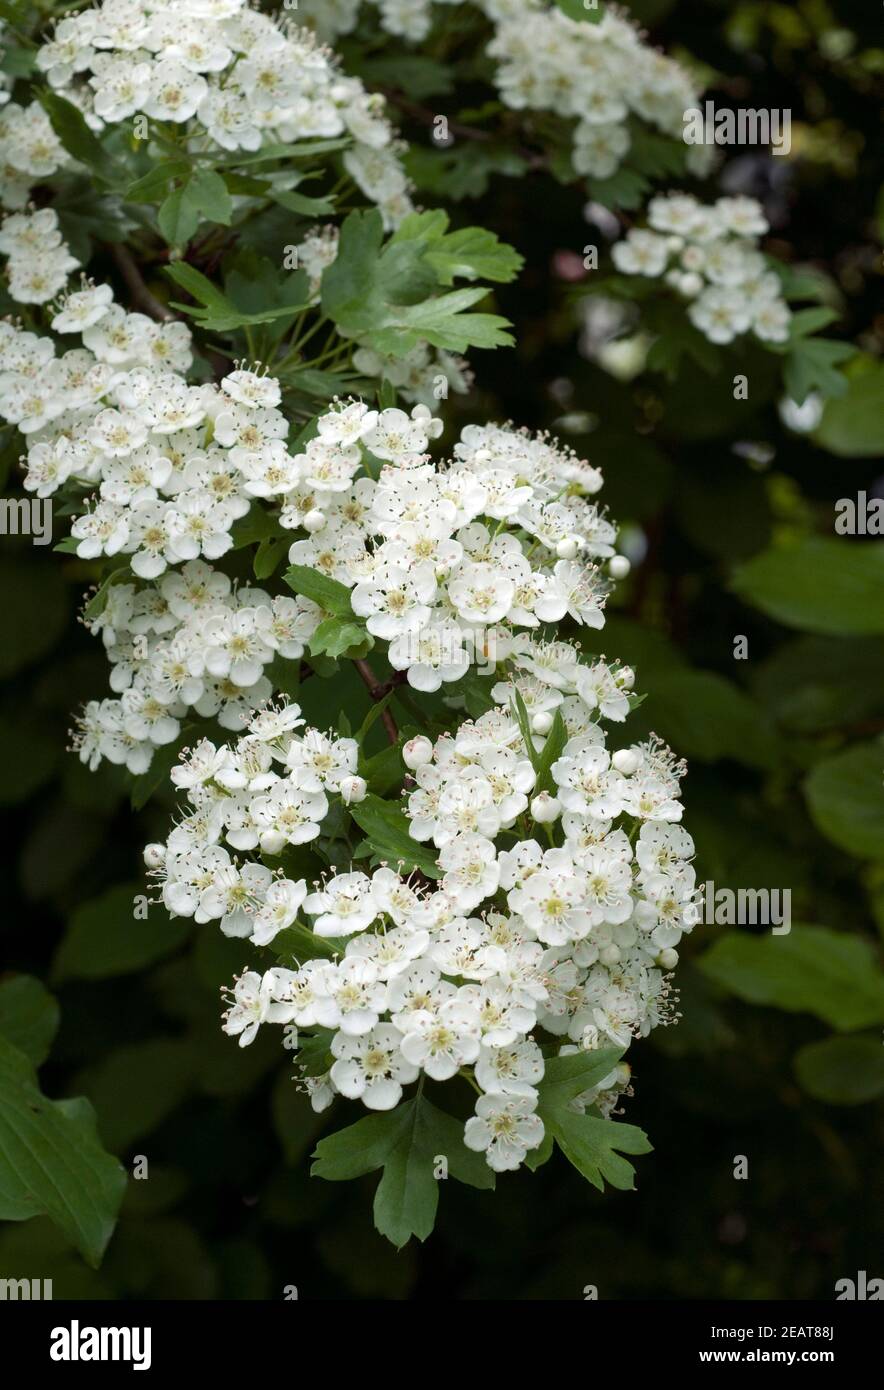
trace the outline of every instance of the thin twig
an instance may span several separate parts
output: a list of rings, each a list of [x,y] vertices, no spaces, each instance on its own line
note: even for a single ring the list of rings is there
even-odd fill
[[[354,664],[361,678],[366,686],[373,701],[378,702],[399,685],[405,677],[405,672],[397,672],[385,683],[378,682],[377,678],[368,662],[363,659],[354,659]],[[399,734],[395,719],[387,706],[382,710],[381,715],[389,740],[393,744],[398,743]]]
[[[161,322],[175,321],[178,316],[149,290],[136,264],[129,251],[119,243],[112,243],[108,248],[132,296],[134,304],[150,317]]]

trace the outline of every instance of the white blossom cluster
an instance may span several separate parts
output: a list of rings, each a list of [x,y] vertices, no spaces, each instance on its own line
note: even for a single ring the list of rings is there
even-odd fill
[[[496,28],[486,52],[497,62],[496,83],[505,104],[511,108],[551,112],[574,123],[572,161],[576,172],[601,180],[615,174],[630,149],[629,117],[635,116],[673,138],[682,139],[684,110],[697,105],[698,91],[694,80],[679,64],[647,45],[633,22],[607,5],[598,23],[572,20],[554,3],[543,0],[469,0],[487,15]],[[433,21],[433,0],[371,0],[379,9],[383,28],[414,43],[425,37]],[[327,38],[354,29],[360,8],[359,0],[302,0],[304,16]],[[693,146],[688,158],[698,163],[707,161],[707,150]],[[441,4],[459,4],[464,0],[436,0]]]
[[[319,46],[311,32],[278,22],[247,5],[246,0],[105,0],[100,4],[64,16],[36,52],[36,65],[53,87],[80,109],[95,132],[139,116],[173,129],[195,154],[210,150],[250,152],[307,139],[351,136],[354,143],[343,155],[344,166],[367,198],[378,204],[389,229],[412,208],[393,130],[385,116],[383,98],[368,94],[359,80],[342,73],[332,52]],[[16,113],[9,107],[0,118],[0,159],[31,182],[52,175],[68,158],[37,104]]]
[[[114,582],[98,620],[114,668],[112,686],[119,698],[89,705],[79,740],[83,759],[107,757],[142,772],[155,746],[174,740],[188,706],[235,729],[270,692],[263,670],[277,656],[299,658],[322,616],[310,602],[232,585],[206,568],[234,546],[233,527],[259,501],[273,507],[281,528],[302,533],[289,548],[289,560],[347,585],[354,612],[374,638],[388,642],[390,663],[417,689],[431,691],[460,678],[472,663],[503,660],[521,632],[570,616],[586,626],[599,628],[609,585],[601,563],[622,575],[628,563],[615,553],[616,529],[590,497],[601,487],[601,473],[546,437],[495,425],[466,427],[449,464],[432,463],[426,449],[443,427],[427,408],[370,410],[363,402],[334,403],[301,451],[290,451],[278,383],[270,376],[239,367],[216,384],[188,385],[184,374],[192,356],[189,329],[179,322],[158,323],[115,304],[109,288],[84,282],[56,304],[51,325],[60,334],[78,331],[82,345],[56,356],[53,341],[6,322],[0,326],[0,417],[18,427],[28,441],[24,486],[44,498],[61,488],[86,505],[70,526],[79,558],[125,557],[132,576],[150,587]],[[47,222],[42,213],[12,215],[8,223]]]
[[[319,607],[303,596],[271,595],[256,586],[234,586],[229,578],[201,560],[192,560],[141,589],[127,582],[111,583],[101,614],[86,621],[93,633],[101,633],[111,666],[110,686],[119,697],[89,702],[79,718],[75,744],[82,760],[94,769],[103,758],[137,775],[147,770],[156,747],[173,742],[181,731],[181,721],[189,709],[201,717],[214,719],[224,728],[240,732],[271,697],[274,688],[266,670],[276,658],[297,662],[322,618]]]
[[[601,662],[584,668],[568,643],[536,644],[513,679],[522,691],[541,683],[574,728],[551,767],[559,795],[531,796],[536,776],[520,724],[505,701],[513,686],[505,680],[495,692],[500,707],[435,742],[416,736],[402,750],[414,782],[405,802],[414,839],[434,841],[440,874],[436,883],[388,868],[337,872],[311,885],[242,852],[273,856],[316,838],[333,801],[357,802],[365,796],[354,740],[303,728],[297,704],[280,703],[259,713],[232,747],[201,741],[171,774],[190,805],[166,843],[146,848],[168,911],[203,922],[218,919],[222,932],[265,946],[294,923],[331,944],[335,955],[243,974],[234,984],[224,1029],[246,1046],[266,1022],[328,1032],[329,1071],[305,1078],[315,1108],[324,1109],[338,1093],[373,1110],[391,1109],[421,1073],[439,1082],[467,1073],[481,1092],[463,1139],[496,1170],[515,1169],[544,1136],[536,1105],[545,1062],[537,1034],[549,1035],[555,1052],[623,1046],[673,1017],[668,973],[677,962],[676,946],[695,921],[693,843],[678,823],[680,766],[656,739],[608,754],[601,718],[623,719],[622,689],[630,680]],[[629,1067],[623,1064],[576,1103],[613,1105],[629,1083]],[[549,849],[530,837],[532,825],[548,832]],[[546,736],[531,734],[536,749]]]
[[[9,93],[4,92],[5,103],[0,108],[0,203],[7,210],[21,210],[27,205],[33,183],[48,177],[71,163],[70,158],[54,131],[43,107],[36,100],[23,107],[8,100]]]
[[[625,573],[629,563],[615,552],[616,529],[590,497],[602,485],[601,473],[546,437],[495,425],[465,427],[450,463],[434,464],[424,452],[442,426],[426,409],[373,411],[354,401],[320,417],[317,434],[300,458],[301,480],[283,509],[282,525],[301,523],[312,535],[291,545],[290,559],[350,587],[352,608],[373,637],[389,642],[389,661],[417,689],[430,692],[459,679],[474,661],[503,660],[514,646],[518,631],[561,620],[566,614],[588,627],[601,628],[609,584],[600,562],[609,561],[615,575]],[[382,464],[377,478],[369,475],[379,459]],[[365,454],[365,475],[356,477]]]
[[[724,344],[749,331],[761,340],[779,343],[788,340],[791,311],[781,293],[781,283],[758,248],[758,239],[770,229],[759,201],[746,196],[724,197],[707,206],[688,194],[671,193],[653,198],[648,205],[648,229],[632,229],[612,249],[613,262],[622,273],[663,279],[690,303],[687,314],[696,328],[713,343]]]
[[[20,304],[44,304],[57,295],[66,285],[69,275],[79,264],[63,240],[56,213],[52,209],[46,208],[35,213],[19,212],[6,217],[0,225],[0,252],[7,257],[6,272],[10,296]]]

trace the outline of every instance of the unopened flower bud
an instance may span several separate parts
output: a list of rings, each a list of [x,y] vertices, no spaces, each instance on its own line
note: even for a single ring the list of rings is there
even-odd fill
[[[629,573],[631,569],[631,564],[628,558],[624,555],[617,554],[611,557],[608,563],[608,570],[611,577],[616,580],[625,578]]]
[[[561,813],[561,805],[558,799],[548,792],[543,791],[533,798],[530,806],[532,818],[536,823],[545,824],[554,822]]]
[[[433,756],[433,745],[430,739],[423,735],[419,735],[406,742],[402,750],[403,761],[410,770],[416,770],[430,762]]]
[[[349,805],[363,801],[367,794],[367,784],[364,778],[356,774],[343,777],[340,784],[341,797],[345,805]]]
[[[621,958],[621,953],[619,947],[612,943],[602,948],[599,957],[601,962],[606,965],[612,966],[617,964]]]
[[[546,736],[550,731],[553,724],[553,716],[549,713],[545,711],[540,711],[532,717],[530,722],[532,731],[540,736]]]
[[[305,530],[312,534],[319,532],[326,524],[327,519],[325,513],[319,509],[313,508],[306,513],[303,519],[302,524]]]
[[[616,674],[616,681],[618,686],[622,689],[632,689],[635,681],[635,673],[632,667],[622,666]]]
[[[166,846],[160,843],[150,843],[143,849],[143,860],[147,869],[158,869],[164,864],[166,855]]]
[[[666,948],[660,952],[657,958],[657,963],[662,969],[671,970],[677,966],[679,959],[678,952],[672,948]]]
[[[612,755],[612,764],[616,771],[625,776],[631,776],[636,772],[640,764],[640,756],[634,749],[619,749]]]
[[[576,558],[580,549],[580,542],[578,537],[574,536],[570,536],[561,540],[556,547],[556,553],[559,559],[566,560],[572,560]]]

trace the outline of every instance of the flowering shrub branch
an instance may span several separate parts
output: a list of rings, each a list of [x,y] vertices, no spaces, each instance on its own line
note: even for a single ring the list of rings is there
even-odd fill
[[[443,454],[437,403],[470,379],[461,352],[507,344],[507,321],[476,306],[517,273],[520,257],[479,227],[451,231],[444,213],[414,209],[384,106],[309,36],[229,0],[109,0],[37,35],[31,78],[16,86],[0,120],[8,213],[0,229],[13,314],[0,327],[0,415],[23,436],[25,489],[61,504],[71,532],[56,548],[94,565],[101,581],[83,616],[109,656],[111,697],[91,701],[80,715],[75,742],[83,762],[125,767],[139,805],[167,773],[182,800],[179,821],[144,855],[167,911],[241,940],[246,967],[230,987],[224,1030],[247,1046],[264,1025],[282,1025],[298,1079],[319,1111],[341,1098],[372,1113],[320,1141],[314,1172],[334,1180],[381,1168],[375,1223],[397,1245],[431,1230],[442,1175],[487,1188],[498,1173],[547,1161],[555,1144],[593,1185],[632,1186],[628,1155],[648,1150],[641,1131],[611,1118],[630,1089],[629,1042],[676,1017],[671,983],[680,937],[694,924],[692,840],[680,826],[682,765],[656,738],[636,743],[618,732],[636,702],[633,671],[593,650],[613,583],[629,570],[612,521],[596,501],[602,473],[554,439],[505,424],[468,425]],[[91,183],[92,231],[74,250],[52,199],[67,179]],[[352,662],[372,705],[355,731],[343,691]],[[303,714],[307,676],[324,684],[319,724]],[[584,112],[577,136],[599,167],[598,129]],[[109,256],[100,213],[107,206],[117,219]],[[637,42],[611,20],[603,32],[629,46]],[[388,745],[370,753],[379,719]]]

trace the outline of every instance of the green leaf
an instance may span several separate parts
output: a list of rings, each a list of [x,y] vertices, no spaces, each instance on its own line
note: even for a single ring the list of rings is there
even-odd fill
[[[884,454],[884,365],[870,358],[857,358],[857,369],[849,374],[846,392],[838,399],[828,399],[819,424],[813,435],[814,442],[837,456],[851,458],[879,457]]]
[[[382,797],[402,784],[404,766],[399,745],[389,744],[380,751],[371,757],[363,760],[360,756],[359,772],[366,780],[369,790]]]
[[[194,267],[180,260],[166,267],[166,274],[184,289],[206,309],[223,313],[236,309],[219,288],[209,279]]]
[[[541,1088],[544,1105],[554,1108],[565,1106],[578,1096],[596,1086],[609,1075],[624,1054],[625,1048],[603,1048],[547,1058]]]
[[[520,730],[527,754],[536,772],[538,768],[540,756],[537,751],[534,744],[534,737],[531,729],[530,720],[522,695],[516,684],[513,689],[513,710]]]
[[[190,185],[188,184],[170,192],[159,208],[157,216],[159,229],[166,242],[173,247],[180,248],[185,246],[195,234],[200,224],[200,214],[197,205],[190,192]],[[167,273],[171,273],[174,267],[167,267]]]
[[[383,1174],[375,1195],[374,1214],[376,1228],[399,1249],[414,1235],[423,1242],[433,1229],[439,1198],[439,1180],[433,1176],[438,1158],[445,1158],[449,1174],[464,1183],[482,1189],[494,1188],[494,1175],[481,1155],[469,1151],[463,1143],[463,1126],[419,1095],[390,1111],[366,1117],[355,1124],[320,1141],[313,1155],[312,1174],[333,1181],[349,1180],[382,1167]]]
[[[283,535],[275,535],[262,538],[258,545],[253,562],[253,572],[258,580],[264,580],[270,577],[276,570],[289,549],[291,542],[290,537]]]
[[[804,780],[804,791],[813,820],[821,832],[841,848],[856,856],[873,858],[880,857],[884,846],[884,746],[875,742],[864,742],[850,747],[816,764]]]
[[[15,975],[0,982],[0,1035],[26,1055],[33,1066],[38,1067],[46,1060],[59,1023],[59,1009],[56,1001],[39,980],[26,975]]]
[[[81,111],[54,90],[47,88],[37,91],[37,97],[46,112],[55,133],[66,150],[76,159],[90,168],[97,178],[106,184],[116,184],[119,180],[119,168],[87,123]]]
[[[242,149],[231,154],[213,157],[212,161],[215,166],[233,165],[237,167],[279,160],[288,161],[311,158],[340,150],[347,147],[352,143],[350,137],[335,137],[314,139],[282,144],[266,145],[256,152],[247,154]]]
[[[817,391],[825,397],[835,397],[843,395],[847,389],[847,379],[841,371],[836,370],[838,364],[845,361],[855,355],[856,349],[854,345],[827,339],[803,338],[791,344],[784,368],[784,384],[789,395],[798,405],[802,404],[811,392]]]
[[[650,1152],[652,1147],[643,1131],[639,1127],[562,1109],[554,1117],[541,1113],[545,1123],[549,1123],[556,1143],[569,1161],[598,1191],[604,1191],[605,1182],[619,1190],[634,1190],[634,1168],[621,1154],[638,1155]]]
[[[159,162],[143,177],[130,184],[123,195],[126,202],[149,203],[161,200],[165,197],[169,184],[187,177],[190,165],[183,161],[168,160]]]
[[[167,274],[199,302],[199,306],[178,304],[173,305],[189,314],[204,328],[210,331],[225,332],[241,327],[275,322],[294,317],[309,301],[308,279],[304,271],[282,278],[274,291],[275,307],[246,312],[196,269],[182,261],[177,261],[164,268]]]
[[[620,1154],[643,1154],[652,1149],[641,1129],[571,1109],[571,1102],[582,1093],[596,1086],[611,1072],[624,1051],[611,1048],[548,1059],[539,1089],[538,1111],[547,1132],[569,1160],[593,1186],[603,1192],[605,1181],[622,1191],[634,1188],[634,1169]],[[542,1148],[533,1165],[538,1167],[548,1156],[548,1138],[545,1153]]]
[[[431,879],[439,876],[435,850],[416,841],[410,835],[408,818],[396,804],[370,794],[364,800],[349,807],[350,814],[366,835],[373,850],[380,859],[388,861],[393,866],[401,864],[407,872],[415,868]]]
[[[310,217],[320,217],[334,215],[334,199],[330,197],[312,197],[293,190],[272,189],[271,194],[273,201],[290,211]]]
[[[32,1063],[26,1055],[4,1038],[0,1038],[0,1220],[20,1221],[44,1214],[63,1230],[93,1268],[99,1264],[113,1230],[126,1185],[126,1175],[120,1163],[103,1149],[97,1136],[94,1110],[84,1098],[52,1102],[42,1095]]]
[[[567,731],[559,707],[554,713],[552,726],[541,751],[536,757],[535,769],[536,773],[535,792],[547,791],[555,793],[555,785],[551,770],[553,763],[561,757],[567,738]]]
[[[325,654],[333,658],[345,657],[362,658],[374,647],[374,639],[357,620],[332,616],[322,622],[311,637],[309,645],[309,651],[311,655]]]
[[[793,926],[789,935],[760,936],[728,932],[698,961],[703,971],[727,991],[748,1002],[780,1008],[790,1012],[809,1012],[843,1032],[884,1021],[884,976],[869,945],[859,937],[835,932],[822,926]]]
[[[856,1105],[884,1096],[884,1047],[878,1037],[868,1036],[832,1037],[804,1046],[795,1056],[793,1065],[796,1076],[804,1091],[820,1100],[839,1105]]]
[[[233,208],[231,197],[224,180],[220,174],[207,168],[198,168],[191,175],[187,185],[187,198],[208,221],[224,225],[230,225]]]
[[[323,610],[336,617],[353,620],[354,616],[350,600],[350,591],[345,585],[306,566],[293,565],[288,568],[283,577],[286,584],[297,594],[301,594],[317,603]]]
[[[577,22],[586,22],[592,24],[599,24],[604,15],[604,9],[599,0],[555,0],[557,7],[569,18]]]
[[[186,919],[170,918],[162,906],[152,905],[146,918],[135,918],[135,899],[141,897],[145,903],[143,883],[118,886],[80,906],[71,917],[70,924],[55,956],[53,971],[55,979],[103,979],[139,970],[175,950],[188,935],[191,926]]]
[[[464,312],[488,293],[483,287],[464,289],[434,298],[425,298],[437,281],[437,271],[425,261],[426,239],[402,238],[383,246],[383,226],[378,210],[351,213],[342,225],[337,258],[324,272],[322,282],[322,310],[346,335],[363,337],[379,353],[401,358],[424,340],[449,351],[464,352],[469,345],[489,347],[510,343],[505,320],[493,315]]]
[[[393,242],[418,241],[426,247],[423,259],[435,269],[440,284],[451,285],[455,278],[477,279],[482,278],[501,283],[513,281],[523,263],[523,258],[508,244],[500,242],[496,234],[478,227],[470,227],[451,233],[447,233],[448,217],[442,210],[409,214],[394,233]]]
[[[335,938],[326,938],[318,936],[305,925],[295,922],[274,937],[269,946],[278,957],[289,957],[300,963],[313,959],[331,959],[342,952],[344,943]]]
[[[85,606],[83,610],[83,618],[88,621],[97,617],[103,612],[107,602],[110,588],[114,583],[126,580],[131,580],[131,571],[127,563],[113,570],[106,576],[93,596]]]
[[[735,570],[731,587],[744,600],[789,627],[824,635],[845,636],[884,633],[884,543],[857,544],[848,540],[807,536],[796,543],[769,548]]]

